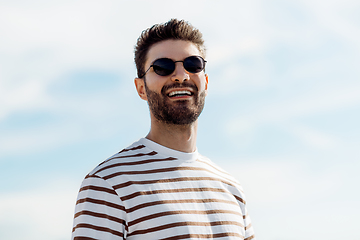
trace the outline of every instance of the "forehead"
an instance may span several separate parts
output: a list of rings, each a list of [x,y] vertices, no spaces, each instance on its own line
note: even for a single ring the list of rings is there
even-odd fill
[[[147,67],[152,64],[151,63],[157,59],[162,58],[169,58],[176,61],[182,60],[189,56],[196,55],[201,55],[200,52],[196,46],[196,45],[191,42],[182,40],[166,40],[157,43],[151,46],[148,52],[147,57],[145,64],[146,68]]]

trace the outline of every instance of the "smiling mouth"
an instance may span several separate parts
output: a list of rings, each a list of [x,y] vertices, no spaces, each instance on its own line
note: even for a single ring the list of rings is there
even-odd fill
[[[169,97],[182,97],[187,96],[191,96],[194,94],[190,91],[186,90],[181,90],[177,91],[173,91],[168,94]]]

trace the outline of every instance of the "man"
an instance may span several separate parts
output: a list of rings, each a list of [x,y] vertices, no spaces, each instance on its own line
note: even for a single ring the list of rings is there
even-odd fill
[[[237,181],[197,152],[196,142],[198,118],[203,108],[208,86],[208,77],[205,73],[205,48],[201,33],[187,22],[173,19],[164,24],[155,25],[142,33],[137,42],[135,54],[138,78],[134,79],[138,96],[149,103],[151,126],[148,135],[103,162],[87,175],[82,184],[76,205],[73,233],[73,240],[110,239],[146,239],[172,239],[255,239],[250,219],[247,213],[244,195]]]

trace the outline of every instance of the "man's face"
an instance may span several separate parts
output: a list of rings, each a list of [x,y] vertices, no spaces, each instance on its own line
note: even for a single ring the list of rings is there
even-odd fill
[[[202,71],[198,73],[190,73],[185,70],[182,62],[177,62],[174,72],[167,76],[161,76],[156,74],[152,67],[147,73],[144,80],[144,85],[147,99],[151,113],[157,120],[170,124],[174,124],[181,125],[190,124],[196,121],[203,109],[207,92],[207,75]],[[160,58],[168,58],[174,61],[181,61],[190,56],[200,56],[200,52],[194,44],[190,42],[179,40],[166,40],[153,45],[149,50],[145,64],[146,71],[154,61]]]

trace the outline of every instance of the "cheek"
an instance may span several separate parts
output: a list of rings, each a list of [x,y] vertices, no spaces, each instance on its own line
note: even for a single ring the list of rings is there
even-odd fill
[[[197,84],[199,91],[199,92],[203,92],[203,91],[207,90],[207,85],[205,79],[206,78],[199,80],[198,84]]]
[[[158,93],[161,93],[161,90],[164,85],[161,80],[152,79],[152,80],[147,81],[147,85],[148,89]]]

